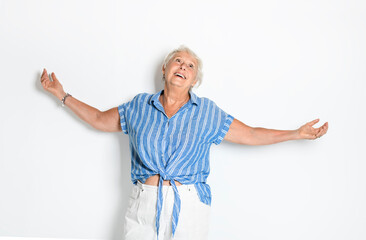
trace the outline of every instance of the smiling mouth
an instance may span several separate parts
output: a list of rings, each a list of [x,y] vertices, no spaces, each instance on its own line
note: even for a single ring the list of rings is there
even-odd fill
[[[180,77],[184,79],[186,79],[184,75],[177,73],[176,73],[173,75]]]

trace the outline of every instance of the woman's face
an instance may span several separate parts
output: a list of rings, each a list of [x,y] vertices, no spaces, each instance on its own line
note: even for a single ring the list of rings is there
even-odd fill
[[[196,84],[197,64],[197,60],[187,52],[178,52],[173,56],[167,64],[166,69],[162,69],[163,74],[165,74],[165,78],[166,84],[181,88],[187,90],[189,90],[192,86]]]

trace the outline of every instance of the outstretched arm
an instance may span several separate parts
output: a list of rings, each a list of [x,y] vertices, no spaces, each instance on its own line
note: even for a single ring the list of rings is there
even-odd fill
[[[117,132],[122,131],[119,121],[119,115],[117,106],[106,111],[101,111],[79,100],[74,97],[69,96],[65,101],[65,105],[71,109],[79,118],[91,125],[95,129],[107,132]],[[51,81],[45,68],[40,79],[42,85],[45,90],[51,93],[60,100],[66,95],[61,84],[54,73],[52,71],[52,77],[53,81]]]
[[[319,121],[319,118],[305,124],[298,129],[294,130],[281,130],[269,129],[257,127],[251,127],[247,125],[236,119],[234,119],[227,133],[223,139],[235,143],[249,145],[267,145],[281,142],[290,140],[307,139],[315,139],[320,137],[326,133],[328,129],[328,121],[322,126],[318,128],[313,128],[312,126]]]

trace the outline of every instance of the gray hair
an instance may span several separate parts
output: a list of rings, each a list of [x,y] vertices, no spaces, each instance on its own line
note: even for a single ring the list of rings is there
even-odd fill
[[[197,82],[195,85],[195,86],[199,86],[201,84],[203,76],[202,67],[202,60],[190,49],[184,45],[180,45],[177,49],[175,49],[172,51],[165,57],[162,67],[166,68],[166,66],[171,59],[176,53],[181,52],[186,52],[196,59],[197,63],[197,71],[196,78]],[[163,80],[165,80],[164,77]]]

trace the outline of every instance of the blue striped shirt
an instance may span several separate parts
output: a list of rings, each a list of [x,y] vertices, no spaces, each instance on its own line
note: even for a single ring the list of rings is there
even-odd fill
[[[234,118],[222,110],[210,99],[197,97],[193,92],[189,92],[190,100],[178,110],[172,117],[168,118],[159,99],[164,89],[155,94],[140,93],[131,100],[118,106],[122,131],[129,136],[131,155],[131,179],[134,185],[139,180],[143,183],[151,176],[158,174],[160,175],[158,190],[156,225],[157,232],[159,236],[159,223],[163,200],[162,190],[163,180],[169,180],[175,193],[172,224],[172,234],[174,235],[178,222],[180,209],[180,197],[174,180],[184,184],[194,184],[201,202],[211,206],[211,193],[210,186],[205,182],[210,172],[209,159],[209,151],[212,143],[220,144],[227,132]]]

